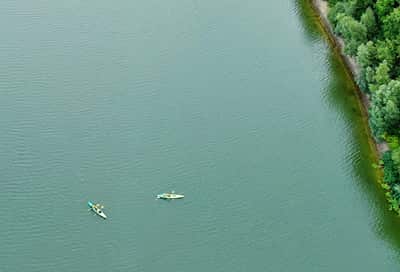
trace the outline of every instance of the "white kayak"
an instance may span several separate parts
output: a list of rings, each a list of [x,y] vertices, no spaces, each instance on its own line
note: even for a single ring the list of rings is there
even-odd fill
[[[169,193],[158,194],[157,197],[159,199],[171,199],[169,200],[176,199],[180,199],[184,198],[184,195],[180,194],[176,194],[173,192]]]
[[[102,210],[103,207],[99,204],[93,204],[92,202],[88,201],[88,205],[92,211],[93,211],[98,215],[104,219],[108,218],[107,217],[106,215]]]

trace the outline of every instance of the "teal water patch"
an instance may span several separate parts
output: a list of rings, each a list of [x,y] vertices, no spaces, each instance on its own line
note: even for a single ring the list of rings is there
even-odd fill
[[[3,239],[0,251],[0,271],[214,271],[339,271],[355,267],[363,271],[398,271],[399,222],[387,209],[383,194],[376,184],[374,170],[370,167],[373,160],[353,87],[338,58],[331,50],[316,24],[307,1],[172,1],[71,1],[62,4],[52,1],[31,2],[6,0],[1,5],[0,22],[3,27],[0,74],[0,166],[1,172],[0,213],[5,219],[0,226]],[[105,204],[108,219],[104,220],[87,211],[87,199]],[[181,201],[156,201],[156,194],[172,190],[186,194]]]

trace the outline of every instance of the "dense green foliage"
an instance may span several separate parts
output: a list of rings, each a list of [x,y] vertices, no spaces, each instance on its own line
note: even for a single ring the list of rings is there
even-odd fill
[[[366,27],[367,35],[368,39],[373,39],[378,33],[378,26],[376,20],[375,15],[371,7],[368,7],[364,13],[362,15],[360,20],[361,24],[365,26]]]
[[[392,152],[390,151],[388,151],[384,153],[382,157],[382,160],[385,166],[384,171],[384,181],[389,184],[395,184],[398,179],[398,172],[395,166],[394,162],[392,158]]]
[[[367,30],[365,26],[350,16],[343,13],[339,13],[336,17],[337,21],[335,32],[342,36],[345,41],[345,52],[352,56],[354,56],[357,52],[357,48],[363,43],[367,41]]]
[[[372,130],[379,139],[383,138],[384,134],[388,133],[392,135],[398,135],[399,131],[398,126],[400,122],[400,81],[393,80],[386,84],[384,82],[385,78],[384,78],[378,90],[374,91],[372,98],[370,112],[370,122]],[[385,63],[381,64],[385,66]]]
[[[369,110],[371,130],[378,141],[386,140],[391,150],[383,154],[381,164],[384,170],[383,186],[387,191],[387,196],[392,208],[400,214],[400,147],[399,143],[400,133],[400,0],[328,0],[330,7],[328,17],[336,34],[342,37],[345,43],[345,53],[356,58],[359,68],[359,75],[357,81],[361,90],[369,96],[371,101]]]

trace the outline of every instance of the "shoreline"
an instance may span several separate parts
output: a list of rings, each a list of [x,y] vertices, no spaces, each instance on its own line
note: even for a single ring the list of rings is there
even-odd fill
[[[360,105],[363,117],[366,123],[367,132],[370,144],[375,152],[378,160],[380,159],[384,152],[388,151],[389,148],[386,142],[378,143],[372,134],[370,129],[369,122],[369,118],[368,111],[370,103],[370,100],[367,94],[363,93],[360,89],[356,81],[359,74],[359,70],[358,65],[355,59],[349,56],[344,53],[344,40],[336,35],[335,34],[330,23],[328,19],[328,5],[327,1],[323,0],[312,0],[311,2],[312,6],[318,17],[323,29],[326,34],[333,47],[332,49],[337,51],[345,65],[355,87],[357,95],[359,98]]]

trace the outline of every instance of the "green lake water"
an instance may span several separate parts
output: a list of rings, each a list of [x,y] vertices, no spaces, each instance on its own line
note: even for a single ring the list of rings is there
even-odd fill
[[[181,1],[139,0],[105,1],[101,0],[37,1],[3,0],[0,4],[1,41],[0,46],[0,208],[1,221],[0,272],[143,271],[179,272],[184,271],[398,271],[400,266],[400,220],[390,212],[371,166],[374,158],[352,83],[338,57],[329,46],[307,0],[284,0],[280,1],[198,0]],[[109,219],[104,221],[87,210],[87,200],[104,203]],[[186,193],[185,200],[169,202],[155,199],[155,195],[170,190]]]

